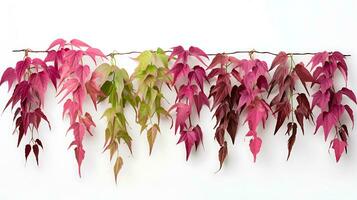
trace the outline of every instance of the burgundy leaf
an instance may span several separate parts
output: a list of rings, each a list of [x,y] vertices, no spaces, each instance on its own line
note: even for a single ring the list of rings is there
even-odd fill
[[[219,155],[218,155],[220,164],[219,171],[222,167],[223,163],[226,158],[228,151],[227,146],[227,142],[225,142],[223,146],[220,147],[219,151]]]
[[[29,144],[28,143],[25,147],[25,158],[27,162],[27,159],[31,151],[31,145]]]
[[[32,146],[33,152],[34,153],[36,160],[38,166],[39,164],[39,148],[37,144],[35,144]]]

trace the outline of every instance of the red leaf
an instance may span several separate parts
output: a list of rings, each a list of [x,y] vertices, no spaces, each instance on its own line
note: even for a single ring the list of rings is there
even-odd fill
[[[180,133],[181,135],[179,140],[177,144],[182,143],[180,142],[185,142],[186,154],[186,160],[188,160],[192,147],[196,142],[199,138],[197,136],[196,132],[192,131],[181,131]]]
[[[250,148],[251,151],[254,157],[254,162],[256,162],[256,157],[260,150],[262,142],[261,138],[260,138],[257,136],[253,136],[253,138],[251,139],[249,144]]]
[[[297,74],[299,78],[302,82],[313,82],[314,80],[314,79],[310,73],[305,67],[303,63],[300,63],[295,66],[294,70]]]
[[[90,96],[94,106],[95,106],[95,109],[97,109],[97,99],[98,97],[102,97],[106,96],[104,94],[99,87],[96,82],[100,75],[98,73],[94,72],[92,75],[90,80],[85,84],[87,92]]]
[[[177,103],[170,108],[169,111],[175,108],[176,108],[176,118],[175,129],[175,133],[176,133],[179,126],[182,128],[184,127],[185,123],[189,116],[191,111],[191,107],[188,105],[184,103],[178,102],[180,103]]]
[[[233,144],[234,144],[236,135],[237,134],[238,124],[239,123],[238,118],[239,115],[232,110],[228,114],[228,122],[227,131],[229,134],[231,138]]]
[[[191,46],[189,49],[189,51],[190,55],[191,55],[197,58],[202,64],[206,65],[201,58],[201,57],[205,57],[205,58],[209,59],[205,52],[202,50],[200,48]]]
[[[170,68],[170,73],[174,74],[173,75],[173,84],[175,84],[177,80],[181,78],[182,77],[183,77],[187,76],[190,70],[189,66],[186,64],[180,63],[175,64],[172,68],[171,70]]]
[[[285,120],[289,115],[291,111],[291,106],[289,102],[290,101],[286,101],[279,104],[276,111],[274,112],[278,112],[278,115],[276,124],[274,134],[275,135],[282,125]]]
[[[37,144],[34,144],[32,147],[36,160],[38,166],[39,164],[39,148]]]
[[[339,92],[345,95],[350,98],[350,99],[356,103],[357,103],[356,97],[353,91],[345,87],[343,87]]]
[[[60,38],[58,39],[57,39],[51,43],[47,50],[47,51],[58,45],[59,45],[59,48],[63,48],[65,46],[66,42],[66,41]]]
[[[203,134],[201,129],[199,125],[197,125],[191,130],[194,131],[196,134],[197,139],[195,143],[196,151],[200,143],[202,143],[203,138]]]
[[[106,58],[106,57],[101,50],[100,50],[96,48],[89,48],[84,52],[92,58],[92,59],[96,64],[96,56],[104,58]]]
[[[201,91],[200,90],[199,94],[195,95],[194,97],[196,108],[198,115],[200,115],[200,112],[203,105],[207,105],[205,106],[209,107],[209,102],[207,96]]]
[[[15,69],[16,71],[17,80],[20,81],[22,80],[23,76],[24,75],[26,70],[30,67],[31,62],[31,58],[27,57],[22,61],[17,62]]]
[[[36,138],[35,143],[37,143],[43,150],[43,146],[41,140],[37,139]]]
[[[214,57],[212,61],[208,67],[207,70],[211,69],[217,66],[218,64],[220,68],[223,68],[225,64],[226,65],[228,62],[228,57],[226,55],[222,54],[218,53],[220,54],[218,54]]]
[[[27,162],[27,159],[31,151],[31,145],[29,144],[28,143],[25,147],[25,158]]]
[[[347,145],[347,143],[336,138],[331,141],[332,148],[333,148],[335,153],[336,161],[337,162],[339,161],[342,154],[344,150]]]
[[[90,48],[90,46],[84,42],[80,40],[76,39],[72,39],[70,42],[71,44],[79,48],[83,47],[87,47]]]
[[[295,142],[297,130],[297,125],[298,124],[294,123],[292,125],[292,135],[289,137],[288,142],[288,153],[287,160],[289,159],[291,152],[292,149]]]
[[[320,114],[317,119],[316,124],[315,135],[320,126],[323,126],[324,134],[325,141],[326,141],[329,134],[331,130],[336,123],[337,121],[336,116],[332,113],[328,112],[324,112]]]
[[[219,151],[219,156],[218,154],[220,164],[219,171],[222,167],[223,163],[226,158],[228,151],[227,146],[227,142],[224,142],[224,146],[221,146],[220,150]]]
[[[205,70],[201,67],[197,65],[193,67],[193,71],[189,72],[188,74],[188,78],[190,82],[191,83],[193,79],[197,83],[201,90],[203,90],[203,84],[204,80],[206,80],[208,81],[207,77],[205,73]]]
[[[309,64],[312,63],[312,67],[311,70],[313,70],[317,64],[318,65],[320,63],[322,63],[323,64],[327,59],[329,55],[328,52],[324,51],[325,52],[320,52],[315,54],[310,61]]]
[[[286,53],[284,52],[280,52],[274,59],[269,70],[269,71],[273,69],[275,67],[279,65],[283,65],[288,61],[288,57]]]
[[[15,69],[14,69],[10,67],[8,68],[7,68],[4,72],[0,81],[0,85],[2,85],[6,80],[8,83],[8,91],[10,91],[10,89],[13,83],[16,79],[16,73]]]
[[[353,111],[350,107],[349,105],[344,105],[344,107],[348,114],[352,122],[352,123],[354,127],[354,116]]]
[[[57,96],[61,94],[64,90],[67,90],[65,94],[64,94],[62,98],[59,102],[63,101],[63,99],[65,99],[69,94],[73,92],[78,88],[79,84],[79,83],[78,79],[72,78],[69,79],[63,84],[61,89],[58,93]]]
[[[173,57],[177,56],[181,54],[185,51],[183,47],[181,46],[176,46],[178,47],[174,47],[172,52],[168,59],[170,60],[174,58]]]
[[[83,148],[81,147],[83,146],[79,146],[74,149],[75,153],[75,155],[78,165],[78,169],[79,175],[81,178],[81,165],[85,155],[85,152]]]

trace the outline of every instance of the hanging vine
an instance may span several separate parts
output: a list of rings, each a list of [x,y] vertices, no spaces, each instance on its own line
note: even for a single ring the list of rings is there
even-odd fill
[[[116,160],[113,169],[116,183],[118,174],[122,167],[123,163],[123,159],[119,150],[120,143],[123,141],[132,153],[131,143],[132,145],[132,139],[127,130],[127,123],[128,123],[124,114],[125,108],[128,103],[137,113],[136,108],[139,104],[140,98],[134,93],[133,86],[128,74],[124,68],[119,68],[116,64],[116,60],[112,54],[110,63],[101,64],[94,72],[100,74],[101,91],[104,95],[99,98],[99,102],[102,102],[107,99],[110,105],[105,111],[103,115],[107,121],[107,126],[105,130],[105,138],[104,151],[109,151],[110,155],[110,161],[116,154]]]
[[[43,145],[38,130],[42,120],[46,121],[50,130],[51,128],[50,123],[42,110],[45,102],[45,96],[50,80],[56,88],[56,79],[58,75],[57,69],[53,67],[48,67],[44,61],[38,58],[33,59],[28,56],[28,52],[26,51],[24,59],[17,62],[15,67],[10,67],[5,70],[0,81],[0,85],[7,81],[9,90],[9,92],[14,83],[16,88],[12,89],[12,94],[6,105],[4,110],[11,105],[11,109],[14,109],[15,105],[17,107],[14,113],[13,121],[15,122],[15,128],[14,133],[17,132],[18,136],[17,146],[19,146],[22,140],[30,130],[30,136],[28,142],[25,146],[25,156],[26,160],[32,151],[36,159],[37,165],[39,165],[39,147],[43,148]]]
[[[201,49],[191,46],[187,51],[181,46],[176,46],[173,50],[168,60],[175,60],[170,71],[173,76],[172,85],[175,89],[177,93],[176,103],[169,110],[176,109],[175,134],[179,129],[180,137],[178,143],[184,142],[186,150],[186,160],[188,160],[193,144],[197,149],[202,140],[203,134],[201,128],[198,124],[195,127],[192,122],[191,115],[193,109],[196,109],[198,117],[203,106],[205,105],[209,108],[209,102],[204,90],[204,80],[208,81],[205,71],[202,65],[205,65],[201,57],[208,58],[208,57]],[[188,61],[193,58],[195,58],[200,62],[197,65],[191,66]]]
[[[56,96],[63,95],[59,102],[66,100],[63,106],[63,115],[68,114],[70,121],[70,126],[68,130],[73,132],[74,139],[69,146],[69,148],[74,146],[74,151],[78,166],[79,175],[81,176],[81,165],[85,155],[85,151],[83,145],[83,140],[86,132],[92,135],[90,128],[95,125],[90,114],[88,112],[84,112],[83,106],[87,93],[91,98],[96,109],[96,98],[101,95],[101,93],[96,84],[97,74],[91,74],[89,58],[96,64],[96,58],[105,58],[105,56],[99,49],[93,48],[80,40],[74,39],[68,42],[62,39],[57,39],[49,46],[47,55],[45,59],[45,62],[51,65],[59,71],[59,90]]]
[[[138,88],[137,93],[140,98],[138,105],[137,123],[139,123],[141,127],[141,132],[147,129],[147,138],[149,146],[149,153],[151,154],[154,143],[158,132],[160,132],[160,120],[161,116],[172,119],[171,115],[168,112],[162,105],[162,100],[165,99],[164,95],[161,90],[163,85],[166,84],[168,87],[172,78],[168,74],[168,57],[163,50],[159,48],[156,52],[150,51],[144,51],[135,59],[138,63],[134,73],[131,78],[132,79],[138,81]],[[154,114],[157,118],[157,122],[153,122]]]

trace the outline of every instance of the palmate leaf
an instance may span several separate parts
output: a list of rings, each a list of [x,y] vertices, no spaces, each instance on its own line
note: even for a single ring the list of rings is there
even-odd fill
[[[139,99],[138,107],[137,120],[141,127],[141,132],[143,132],[146,128],[147,132],[147,137],[149,145],[149,154],[151,154],[156,137],[158,130],[159,132],[160,116],[164,115],[167,118],[171,118],[170,114],[168,113],[162,105],[162,101],[165,97],[161,91],[162,85],[170,85],[171,78],[168,74],[168,57],[163,50],[157,49],[156,51],[152,51],[148,50],[143,52],[137,57],[135,59],[138,63],[133,75],[131,76],[131,80],[137,82],[137,92]],[[156,114],[157,120],[156,124],[153,121]]]

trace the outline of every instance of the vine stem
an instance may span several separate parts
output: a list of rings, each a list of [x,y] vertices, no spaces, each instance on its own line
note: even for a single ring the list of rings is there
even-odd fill
[[[226,52],[222,52],[222,53],[227,55],[238,54],[246,54],[246,53],[250,54],[254,53],[261,54],[267,54],[276,56],[278,53],[268,51],[248,50],[236,50],[238,51]],[[118,55],[122,55],[139,54],[143,52],[141,51],[129,51],[127,52],[115,52],[105,55],[108,57]],[[16,50],[12,50],[12,52],[16,52],[39,53],[46,53],[50,51],[45,50],[40,50],[22,49],[18,49]],[[297,56],[302,55],[313,55],[317,53],[318,52],[290,52],[286,54],[288,54]],[[220,53],[208,53],[207,56],[214,56]],[[171,50],[166,50],[163,52],[167,53],[171,53],[173,51]],[[351,54],[342,54],[346,57],[352,56],[351,55]],[[153,51],[151,52],[155,52],[157,51]],[[333,52],[328,52],[331,53]]]

